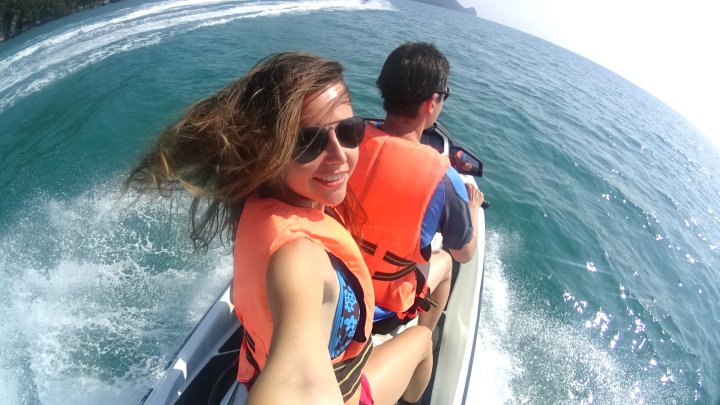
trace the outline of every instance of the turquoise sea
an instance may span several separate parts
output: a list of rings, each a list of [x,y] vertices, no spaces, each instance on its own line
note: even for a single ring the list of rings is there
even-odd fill
[[[192,255],[186,232],[185,202],[140,201],[132,206],[118,199],[119,184],[144,147],[190,103],[217,90],[270,52],[302,49],[342,61],[357,113],[377,117],[383,113],[374,81],[387,54],[404,40],[434,41],[451,61],[451,95],[440,118],[460,142],[484,159],[486,175],[478,181],[489,201],[485,285],[469,404],[718,404],[720,393],[720,151],[682,117],[643,90],[598,65],[540,39],[473,17],[411,1],[127,0],[58,19],[0,45],[0,404],[135,404],[160,377],[166,363],[231,275],[230,259],[221,248],[206,255]]]

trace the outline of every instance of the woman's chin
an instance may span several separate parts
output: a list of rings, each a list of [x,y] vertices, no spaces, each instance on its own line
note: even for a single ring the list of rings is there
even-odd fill
[[[333,207],[338,205],[344,201],[346,194],[345,190],[340,191],[333,193],[329,195],[325,198],[323,203],[324,205]]]

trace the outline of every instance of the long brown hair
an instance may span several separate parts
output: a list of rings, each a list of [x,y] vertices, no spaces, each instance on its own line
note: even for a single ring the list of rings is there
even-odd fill
[[[193,198],[190,208],[190,236],[196,249],[206,249],[218,233],[228,241],[234,241],[237,225],[244,201],[253,193],[278,186],[282,183],[281,173],[292,158],[300,127],[303,100],[305,96],[322,90],[333,84],[343,81],[343,69],[340,63],[302,52],[286,52],[272,55],[260,61],[244,77],[230,83],[214,95],[192,105],[178,121],[164,130],[125,181],[125,191],[132,188],[142,193],[157,192],[163,195],[171,194],[181,186],[192,194]],[[346,219],[352,216],[350,207],[337,207]]]

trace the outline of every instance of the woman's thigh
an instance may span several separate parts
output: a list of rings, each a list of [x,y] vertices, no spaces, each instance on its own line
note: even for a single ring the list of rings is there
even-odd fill
[[[415,326],[408,329],[379,346],[375,346],[363,370],[370,384],[373,398],[377,405],[394,404],[404,393],[414,373],[421,361],[432,357],[431,349],[432,345],[432,333],[427,327]],[[431,371],[432,362],[429,366]]]

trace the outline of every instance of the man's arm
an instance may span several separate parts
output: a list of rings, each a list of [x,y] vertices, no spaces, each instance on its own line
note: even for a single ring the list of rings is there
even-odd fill
[[[478,215],[480,206],[484,200],[484,195],[478,188],[471,184],[466,183],[465,185],[468,196],[468,206],[470,213],[470,217],[473,230],[472,239],[461,248],[457,250],[449,249],[451,256],[457,261],[461,263],[466,263],[470,261],[474,255],[477,246],[478,226]]]
[[[444,190],[441,198],[442,202],[437,231],[443,235],[443,245],[455,260],[461,263],[465,263],[472,259],[476,249],[477,239],[478,210],[484,199],[483,194],[473,185],[465,184],[462,178],[455,169],[450,167],[438,186],[438,190]]]

